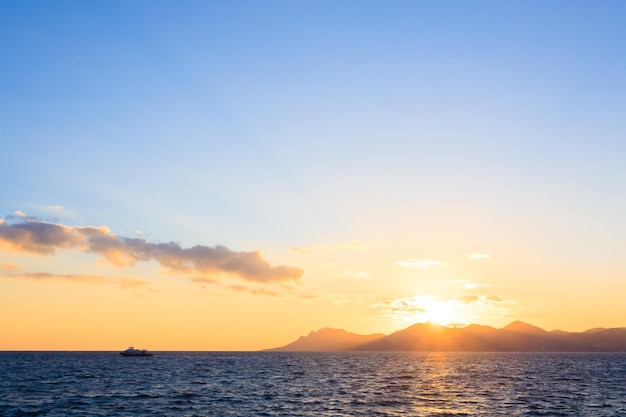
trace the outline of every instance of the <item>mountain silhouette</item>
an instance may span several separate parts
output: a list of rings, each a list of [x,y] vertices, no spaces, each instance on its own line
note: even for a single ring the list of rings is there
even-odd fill
[[[287,345],[281,347],[265,350],[272,351],[341,351],[352,350],[359,346],[385,336],[382,334],[360,335],[339,329],[325,328],[317,331],[310,332],[308,336],[302,336],[297,340]]]
[[[540,335],[546,335],[547,331],[536,326],[520,321],[515,321],[501,329],[508,331],[518,333]]]
[[[583,332],[547,331],[539,327],[520,321],[516,321],[500,329],[489,326],[473,324],[462,328],[452,328],[433,323],[418,323],[388,335],[379,334],[367,335],[358,335],[344,330],[327,328],[312,332],[285,346],[266,350],[277,351],[447,351],[542,352],[626,352],[626,328],[596,328]]]

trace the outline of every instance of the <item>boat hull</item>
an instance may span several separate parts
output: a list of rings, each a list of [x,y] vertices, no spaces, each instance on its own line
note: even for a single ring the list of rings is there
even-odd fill
[[[146,350],[148,349],[136,349],[132,346],[127,349],[119,353],[123,356],[152,356],[154,355]]]
[[[153,356],[153,354],[151,353],[134,353],[120,352],[120,355],[125,356]]]

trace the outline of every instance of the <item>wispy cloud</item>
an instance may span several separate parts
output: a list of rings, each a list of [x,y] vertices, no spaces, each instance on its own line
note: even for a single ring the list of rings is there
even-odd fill
[[[407,268],[433,269],[437,269],[446,266],[446,263],[434,260],[424,259],[420,259],[413,258],[403,261],[399,261],[394,264]]]
[[[145,280],[133,277],[108,277],[99,275],[77,274],[56,274],[44,272],[24,272],[22,273],[9,273],[4,275],[5,277],[18,279],[39,280],[62,280],[67,282],[82,283],[109,284],[115,284],[125,289],[129,289],[141,287],[148,285],[150,283]]]
[[[369,246],[362,242],[356,240],[347,243],[343,243],[326,245],[302,246],[292,247],[289,249],[293,252],[301,254],[306,254],[314,252],[323,251],[328,251],[332,252],[350,250],[354,250],[362,252],[366,252]]]
[[[78,217],[76,213],[73,212],[65,207],[58,205],[49,205],[36,208],[42,212],[49,213],[53,216],[54,222],[58,222],[60,217],[66,218],[70,218],[74,219]]]
[[[279,297],[282,299],[311,300],[329,299],[331,297],[324,292],[316,289],[299,286],[293,286],[286,284],[280,284],[269,289],[266,287],[262,287],[258,284],[252,283],[248,285],[233,284],[223,283],[192,278],[191,280],[210,285],[203,285],[202,288],[209,290],[201,294],[205,295],[221,297],[229,295],[230,293],[247,294],[256,296],[275,297]]]
[[[499,296],[489,296],[472,294],[452,296],[416,295],[411,297],[388,300],[372,304],[370,307],[378,310],[384,315],[400,322],[416,322],[432,320],[444,321],[448,319],[448,324],[468,324],[484,316],[490,319],[497,317],[511,317],[510,307],[514,302]]]
[[[254,295],[262,295],[272,297],[277,297],[281,295],[279,292],[270,290],[266,288],[252,288],[244,286],[238,285],[230,285],[226,287],[232,291],[239,293],[248,293]]]
[[[344,277],[356,279],[370,279],[371,277],[370,273],[366,272],[367,271],[355,270],[356,269],[342,267],[333,263],[324,264],[328,275],[336,277]]]
[[[434,298],[431,296],[415,296],[415,297],[387,300],[372,304],[370,307],[379,310],[384,315],[392,318],[397,321],[402,321],[415,320],[415,318],[426,314],[428,310],[423,301]]]
[[[119,267],[133,266],[137,261],[147,261],[154,260],[168,271],[189,274],[214,280],[222,274],[260,283],[298,281],[304,273],[300,268],[279,265],[274,267],[263,257],[260,251],[245,252],[233,251],[223,246],[210,246],[198,245],[185,249],[175,242],[163,243],[154,243],[139,237],[129,238],[112,234],[107,226],[72,226],[45,222],[20,215],[16,220],[14,216],[7,216],[6,220],[0,220],[0,248],[11,252],[49,255],[54,254],[57,249],[73,249],[100,255],[106,262]]]
[[[371,276],[368,272],[351,269],[347,268],[342,271],[344,277],[345,276],[350,278],[359,279],[369,279],[372,277]]]
[[[490,255],[486,253],[483,253],[475,252],[473,253],[468,255],[468,258],[473,261],[480,260],[482,260],[490,258]]]
[[[478,283],[467,280],[456,280],[454,281],[450,281],[450,283],[458,285],[465,289],[470,290],[474,290],[487,287],[493,287],[493,285],[484,283]]]
[[[3,263],[1,264],[0,265],[0,271],[10,272],[20,270],[24,268],[21,265],[9,263]]]

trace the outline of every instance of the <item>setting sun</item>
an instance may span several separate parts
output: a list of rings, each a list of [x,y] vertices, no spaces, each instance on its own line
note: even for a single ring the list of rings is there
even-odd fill
[[[534,414],[609,417],[626,411],[626,260],[626,1],[257,0],[7,1],[0,1],[0,377],[0,415],[255,416],[509,416]]]
[[[476,309],[476,301],[480,299],[477,297],[466,298],[468,297],[439,297],[431,295],[416,295],[412,297],[394,300],[386,303],[381,303],[380,308],[396,321],[404,324],[409,323],[430,322],[448,326],[461,326],[466,325],[480,317]]]
[[[40,349],[105,350],[125,348],[131,342],[157,350],[253,350],[282,345],[310,331],[330,327],[363,334],[391,333],[422,321],[458,327],[473,323],[499,327],[520,319],[548,329],[575,330],[626,325],[623,249],[626,245],[624,109],[626,60],[621,59],[622,17],[619,4],[524,2],[509,4],[474,2],[145,2],[128,2],[3,2],[1,8],[0,125],[0,318],[0,350]]]
[[[471,323],[468,317],[467,307],[455,300],[444,300],[438,301],[434,300],[431,302],[423,304],[425,310],[421,317],[416,317],[416,321],[422,321],[433,322],[438,324],[450,326],[457,325],[465,325]]]

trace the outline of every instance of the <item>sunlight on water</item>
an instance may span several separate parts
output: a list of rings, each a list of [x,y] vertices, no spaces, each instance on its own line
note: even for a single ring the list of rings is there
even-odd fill
[[[70,414],[85,416],[403,416],[531,416],[535,415],[568,416],[613,416],[626,413],[626,354],[436,353],[383,353],[379,352],[349,353],[274,353],[266,352],[162,353],[150,358],[124,358],[114,353],[20,353],[2,352],[0,356],[0,416],[66,416]]]

